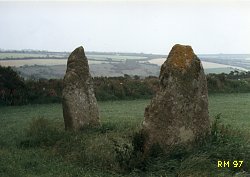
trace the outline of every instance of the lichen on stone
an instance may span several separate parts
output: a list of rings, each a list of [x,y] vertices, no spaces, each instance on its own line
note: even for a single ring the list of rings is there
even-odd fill
[[[177,45],[174,45],[171,51],[168,56],[168,60],[169,64],[178,69],[183,70],[187,69],[191,64],[193,60],[196,57],[191,46],[184,46],[179,44],[175,44]]]

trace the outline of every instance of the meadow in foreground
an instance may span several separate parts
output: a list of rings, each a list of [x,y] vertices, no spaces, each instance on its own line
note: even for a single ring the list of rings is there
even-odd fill
[[[213,120],[217,116],[217,121],[213,125],[212,135],[192,150],[187,152],[183,147],[178,148],[170,156],[163,155],[159,148],[153,149],[150,157],[142,160],[140,152],[140,145],[141,137],[137,134],[143,119],[144,108],[149,104],[150,100],[115,101],[99,102],[100,111],[102,126],[98,128],[86,128],[77,133],[65,132],[64,127],[61,104],[32,105],[11,107],[0,107],[0,176],[10,177],[33,176],[60,176],[64,177],[87,176],[178,176],[208,177],[213,176],[246,176],[245,174],[250,172],[250,145],[249,140],[250,128],[250,94],[214,94],[209,96],[209,104],[210,116]],[[217,168],[217,160],[244,160],[243,165],[239,168]],[[222,124],[231,126],[222,126]]]

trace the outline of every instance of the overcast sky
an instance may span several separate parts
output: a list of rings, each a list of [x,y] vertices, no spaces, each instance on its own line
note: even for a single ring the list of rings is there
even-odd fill
[[[250,1],[223,1],[219,3],[215,1],[208,1],[204,2],[194,1],[183,2],[170,1],[148,2],[138,1],[116,2],[112,1],[104,2],[67,2],[0,2],[0,48],[5,49],[35,49],[55,51],[71,51],[75,48],[81,45],[88,51],[125,52],[137,52],[167,54],[173,45],[177,43],[191,45],[197,54],[228,53],[250,53]]]

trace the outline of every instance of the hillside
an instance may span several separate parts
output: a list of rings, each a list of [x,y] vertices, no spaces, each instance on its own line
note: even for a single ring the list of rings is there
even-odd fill
[[[137,75],[142,77],[151,76],[158,76],[161,64],[165,61],[166,55],[138,53],[126,53],[104,52],[85,52],[88,58],[92,76],[108,76],[106,77],[123,76],[124,74],[133,75]],[[66,52],[33,51],[0,51],[0,65],[5,66],[11,66],[25,78],[33,78],[37,79],[42,78],[52,79],[53,78],[58,79],[63,77],[65,73],[68,54],[70,53]],[[206,73],[229,73],[234,70],[247,71],[250,69],[250,54],[208,54],[206,55],[202,54],[198,55],[202,61]]]

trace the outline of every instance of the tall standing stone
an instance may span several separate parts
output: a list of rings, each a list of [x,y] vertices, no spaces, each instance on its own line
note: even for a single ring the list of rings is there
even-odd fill
[[[173,146],[180,145],[190,146],[197,139],[201,138],[210,131],[210,122],[208,112],[208,97],[206,77],[200,60],[194,53],[191,47],[182,45],[176,44],[170,52],[167,59],[162,66],[161,69],[159,78],[160,82],[160,88],[157,94],[151,101],[150,105],[146,107],[145,112],[142,132],[147,133],[147,138],[144,147],[146,152],[154,144],[158,144],[167,153]]]
[[[68,59],[66,73],[63,80],[62,102],[63,108],[63,113],[65,125],[65,130],[78,130],[85,126],[95,126],[100,124],[99,119],[99,114],[98,107],[94,92],[92,78],[89,71],[88,61],[85,55],[83,47],[78,47],[71,53]]]

